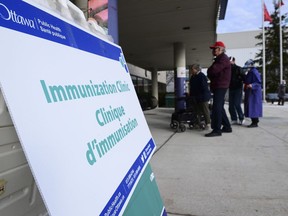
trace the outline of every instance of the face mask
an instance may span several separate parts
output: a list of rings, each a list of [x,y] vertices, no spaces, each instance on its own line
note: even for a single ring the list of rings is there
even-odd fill
[[[249,71],[249,68],[245,68],[244,70],[243,68],[243,72],[246,76]]]

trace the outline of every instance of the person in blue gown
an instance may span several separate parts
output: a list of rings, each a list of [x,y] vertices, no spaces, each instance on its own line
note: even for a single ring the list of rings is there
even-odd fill
[[[245,70],[247,70],[246,75],[244,81],[244,90],[245,94],[244,101],[244,111],[245,117],[251,118],[251,124],[247,127],[252,128],[258,127],[259,120],[260,119],[258,118],[263,116],[262,94],[262,86],[261,77],[259,72],[254,65],[255,64],[253,60],[249,59],[245,64],[243,68]]]

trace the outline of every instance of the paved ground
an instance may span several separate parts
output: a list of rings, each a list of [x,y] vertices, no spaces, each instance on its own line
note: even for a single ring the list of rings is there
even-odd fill
[[[233,126],[233,133],[224,134],[220,137],[204,137],[210,130],[188,130],[182,133],[176,133],[170,126],[170,120],[173,109],[161,108],[144,112],[153,137],[158,148],[151,161],[151,165],[165,206],[169,216],[277,216],[288,216],[288,105],[283,106],[264,104],[264,117],[260,121],[258,128],[248,128],[244,126]],[[245,124],[249,125],[251,120],[247,119]]]

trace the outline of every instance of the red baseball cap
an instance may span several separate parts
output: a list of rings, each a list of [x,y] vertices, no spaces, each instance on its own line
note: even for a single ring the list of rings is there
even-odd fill
[[[221,47],[225,48],[225,46],[223,42],[222,41],[218,41],[216,42],[215,43],[215,44],[211,46],[210,45],[210,49],[213,49],[217,47]]]

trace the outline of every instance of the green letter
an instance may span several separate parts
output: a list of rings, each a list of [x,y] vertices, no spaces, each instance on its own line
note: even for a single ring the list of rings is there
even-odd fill
[[[50,103],[52,102],[48,91],[44,80],[40,80],[42,88],[44,92],[47,102]]]

